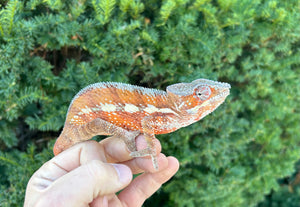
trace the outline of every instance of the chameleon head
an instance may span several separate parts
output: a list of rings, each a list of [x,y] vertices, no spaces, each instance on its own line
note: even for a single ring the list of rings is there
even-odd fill
[[[177,106],[181,112],[190,117],[191,115],[193,118],[193,122],[201,119],[207,115],[215,110],[219,105],[223,103],[227,96],[229,95],[231,86],[227,83],[225,83],[204,79],[197,79],[190,83],[180,83],[168,86],[167,88],[167,92],[177,99],[180,99],[181,105]]]

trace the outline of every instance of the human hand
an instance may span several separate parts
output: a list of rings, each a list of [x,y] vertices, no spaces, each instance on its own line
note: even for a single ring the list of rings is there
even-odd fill
[[[171,178],[178,170],[179,164],[176,158],[172,157],[166,157],[163,153],[158,155],[158,161],[159,169],[157,172],[153,167],[151,159],[146,157],[138,158],[133,158],[129,156],[130,153],[123,141],[115,138],[108,138],[103,140],[99,143],[95,141],[88,141],[77,144],[48,161],[38,170],[33,175],[29,181],[27,186],[24,207],[41,206],[45,207],[56,206],[70,206],[74,207],[89,206],[93,207],[98,206],[104,207],[113,206],[119,207],[124,206],[137,207],[142,205],[146,199],[159,189],[161,185]],[[142,135],[136,139],[138,149],[144,148],[146,144]],[[160,144],[158,140],[155,141],[158,153],[162,150]],[[133,180],[132,179],[132,174],[138,174],[143,173]],[[115,193],[121,190],[122,190],[117,196]]]

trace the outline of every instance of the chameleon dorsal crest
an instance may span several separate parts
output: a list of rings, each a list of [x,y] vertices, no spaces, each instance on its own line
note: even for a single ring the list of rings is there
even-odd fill
[[[122,139],[125,143],[130,151],[132,157],[136,157],[151,156],[154,168],[158,170],[154,140],[156,134],[163,134],[172,132],[178,129],[189,125],[201,119],[216,109],[226,98],[229,94],[230,84],[204,79],[198,79],[188,83],[179,83],[168,86],[166,91],[141,87],[128,84],[111,82],[101,82],[90,85],[81,90],[72,100],[68,110],[65,124],[62,132],[55,144],[53,149],[55,156],[78,142],[90,139],[94,136],[99,135],[111,135]],[[143,134],[147,143],[147,148],[137,151],[135,143],[135,139],[139,134]]]

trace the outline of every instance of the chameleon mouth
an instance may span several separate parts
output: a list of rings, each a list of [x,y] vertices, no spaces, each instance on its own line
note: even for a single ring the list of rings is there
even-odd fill
[[[225,90],[225,91],[211,98],[210,101],[220,100],[218,99],[222,98],[226,98],[230,93],[230,91],[229,90]]]
[[[208,103],[214,105],[212,104],[217,104],[215,108],[222,104],[225,100],[228,95],[230,94],[230,90],[229,89],[231,88],[230,84],[224,83],[223,82],[224,86],[228,86],[225,88],[221,87],[223,88],[222,92],[221,92],[217,95],[208,100]]]

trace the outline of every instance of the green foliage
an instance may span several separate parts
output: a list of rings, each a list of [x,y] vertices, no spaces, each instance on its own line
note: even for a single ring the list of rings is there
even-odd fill
[[[104,24],[108,22],[112,14],[112,12],[116,3],[116,1],[114,0],[104,0],[102,1],[92,0],[92,3],[96,13],[96,19],[102,24]]]
[[[161,191],[148,200],[145,206],[254,206],[261,202],[260,206],[280,206],[285,195],[291,198],[290,206],[297,202],[296,194],[291,195],[288,186],[277,183],[277,179],[293,175],[294,165],[299,156],[300,90],[300,24],[299,2],[295,0],[280,1],[276,0],[217,0],[176,0],[156,1],[122,0],[118,1],[94,0],[25,0],[8,0],[1,3],[0,22],[0,169],[2,176],[0,180],[0,206],[21,206],[27,182],[30,176],[40,165],[51,157],[52,143],[47,145],[49,138],[55,139],[63,125],[67,109],[71,99],[80,89],[89,84],[102,81],[116,81],[163,89],[168,85],[178,82],[189,82],[198,78],[205,78],[227,82],[232,85],[231,94],[222,106],[203,120],[171,134],[156,136],[161,140],[164,153],[175,156],[180,160],[181,166],[180,170],[172,180],[163,186]],[[293,191],[299,196],[298,182]],[[39,146],[36,151],[33,146]],[[267,199],[263,201],[267,193]]]
[[[2,36],[5,34],[10,34],[11,30],[12,30],[13,22],[15,15],[15,14],[19,8],[20,4],[17,0],[15,1],[10,1],[7,5],[6,9],[2,10],[1,9],[0,16],[0,31]]]
[[[281,187],[278,191],[274,192],[272,192],[267,196],[265,200],[258,205],[258,207],[266,207],[270,206],[275,207],[298,207],[300,202],[300,184],[299,186],[300,178],[300,172],[299,174],[300,167],[300,163],[298,162],[296,166],[297,173],[294,173],[291,177],[282,179],[281,178],[279,182],[281,186]]]
[[[25,193],[26,185],[34,171],[41,167],[41,165],[52,157],[52,153],[49,147],[38,154],[33,144],[28,147],[26,152],[22,152],[15,150],[8,153],[4,153],[0,152],[0,171],[2,175],[0,179],[1,183],[0,189],[1,193],[0,200],[0,207],[13,207],[22,206]]]

